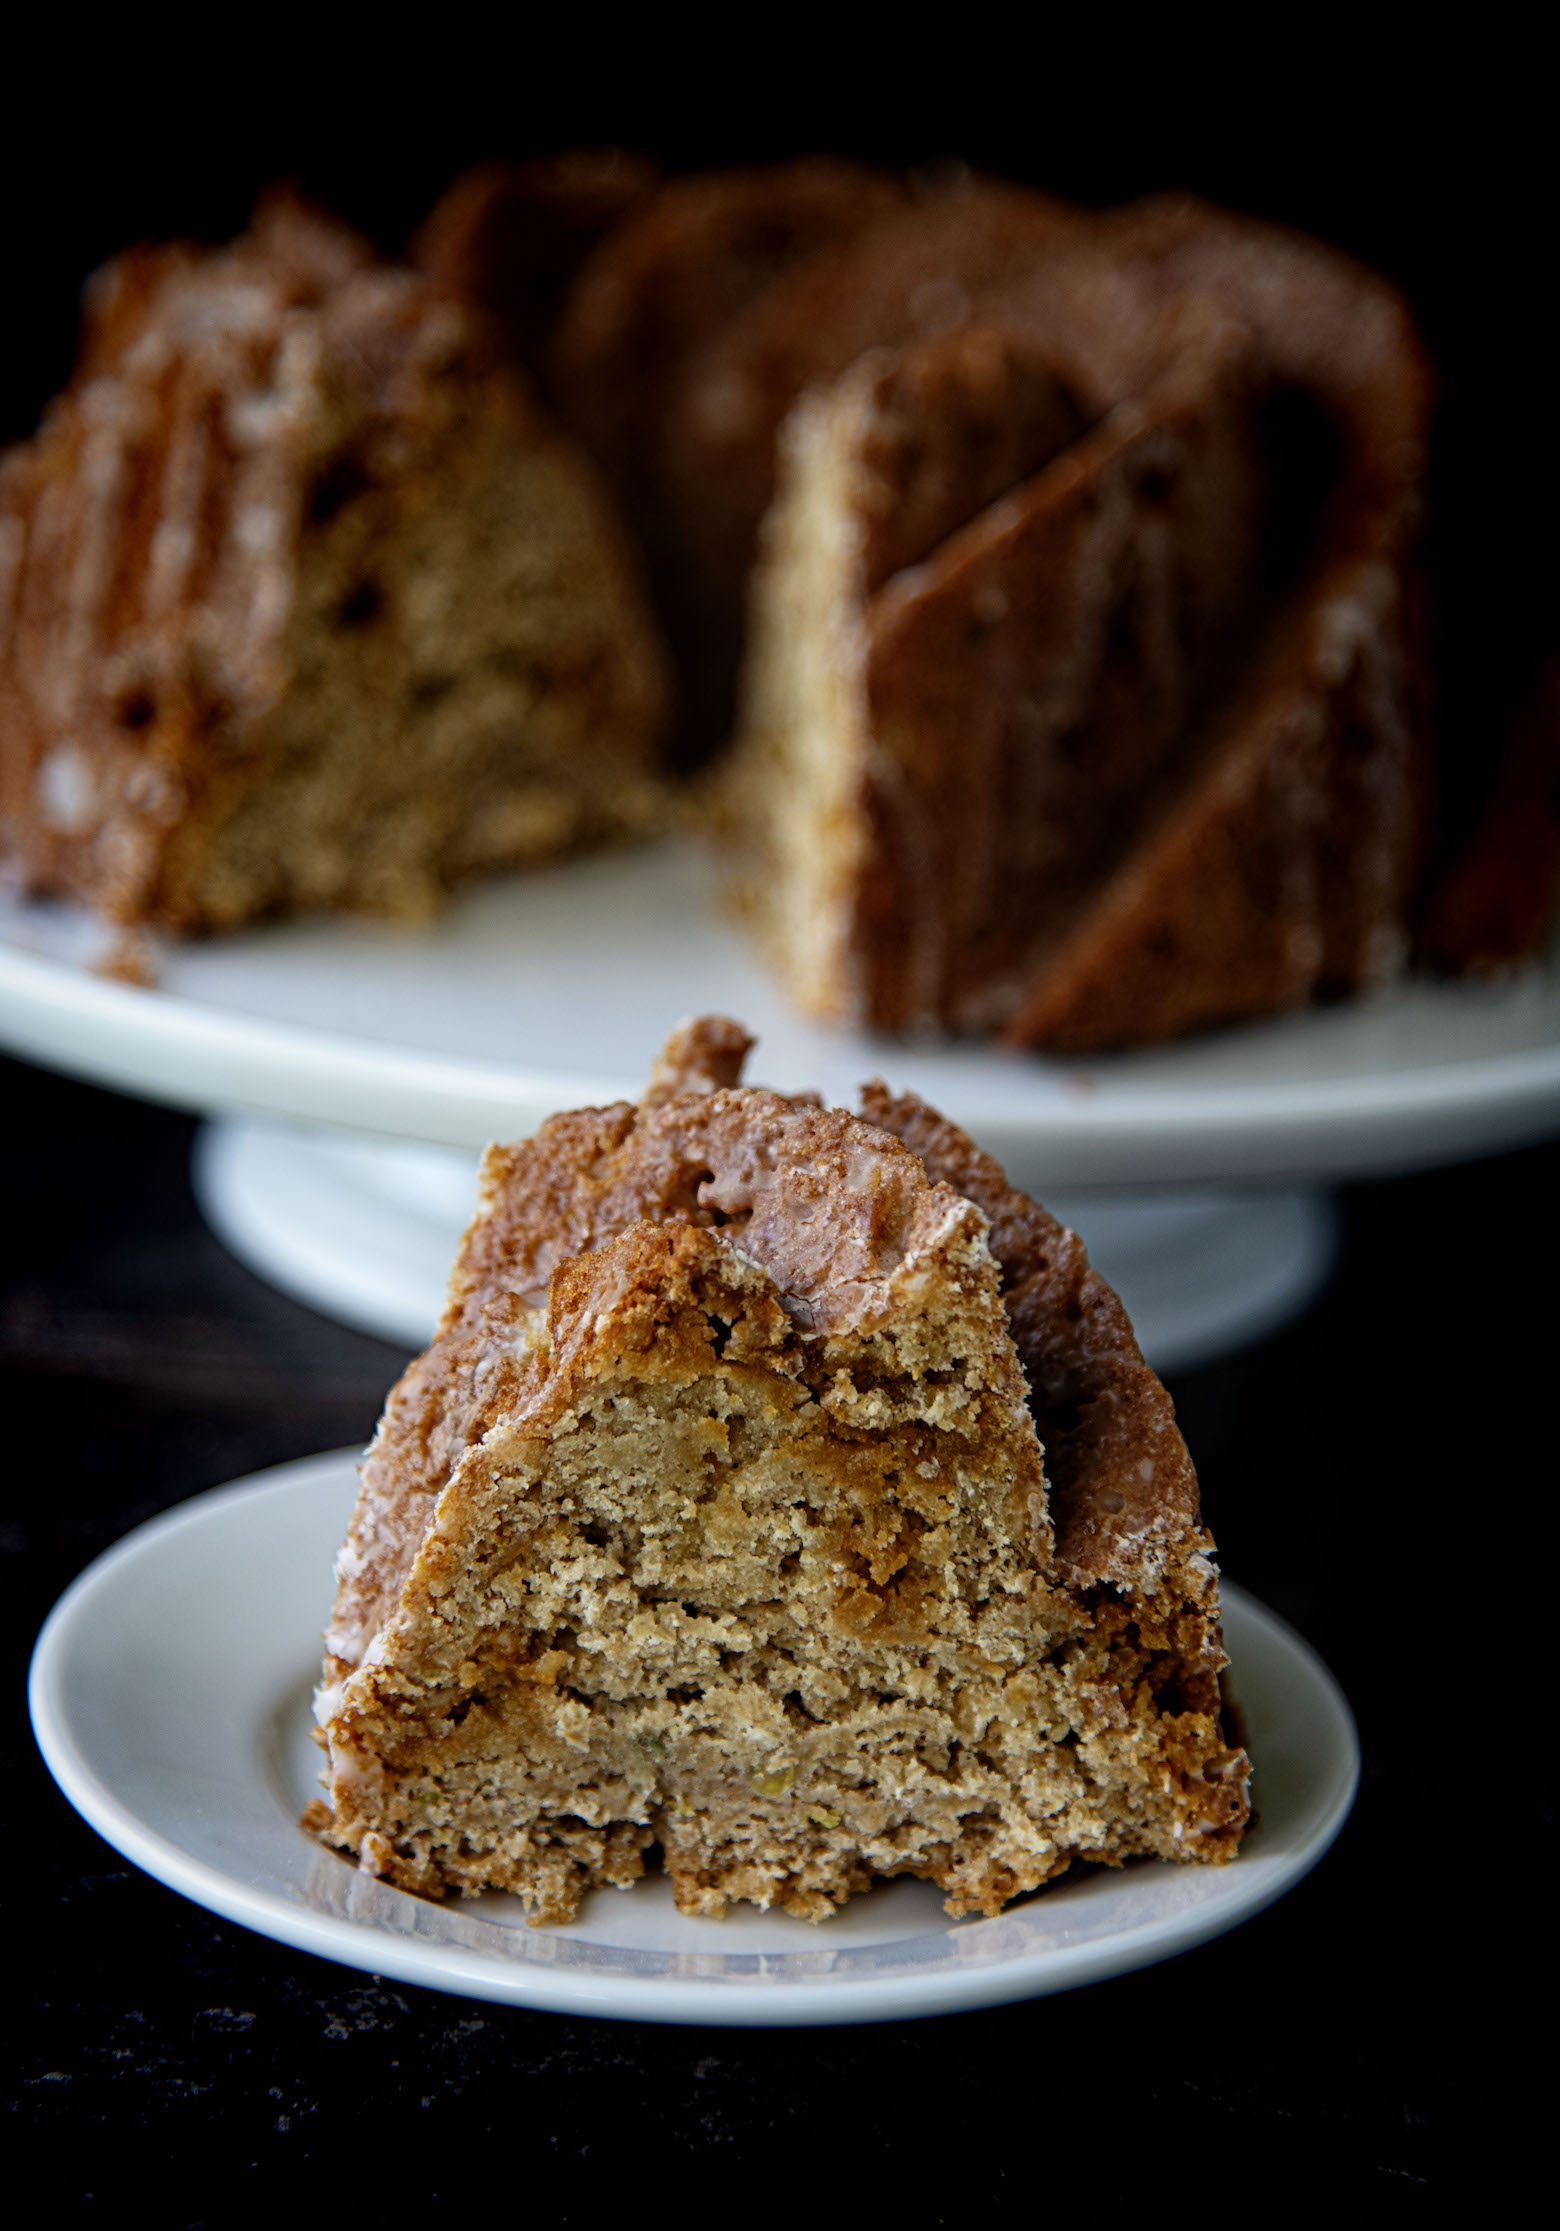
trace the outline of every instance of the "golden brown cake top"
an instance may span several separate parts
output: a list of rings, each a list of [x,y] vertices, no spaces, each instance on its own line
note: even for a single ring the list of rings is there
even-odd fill
[[[735,1026],[710,1019],[677,1032],[659,1059],[644,1103],[556,1116],[521,1146],[491,1149],[484,1163],[482,1205],[456,1266],[443,1329],[474,1325],[495,1298],[508,1295],[538,1309],[559,1266],[606,1244],[634,1223],[714,1225],[773,1278],[797,1324],[823,1333],[863,1325],[885,1306],[892,1276],[957,1222],[969,1222],[965,1204],[951,1188],[930,1182],[917,1156],[858,1117],[756,1088],[730,1087],[720,1080],[739,1071],[747,1036]]]
[[[674,1099],[738,1085],[754,1039],[741,1025],[725,1017],[707,1016],[687,1020],[675,1028],[653,1062],[643,1105],[649,1107]]]

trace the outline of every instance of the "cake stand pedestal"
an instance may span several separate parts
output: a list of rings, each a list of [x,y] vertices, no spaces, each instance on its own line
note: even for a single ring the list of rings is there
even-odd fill
[[[268,1282],[330,1316],[405,1347],[424,1347],[438,1318],[456,1245],[475,1204],[477,1157],[458,1150],[257,1121],[224,1119],[203,1126],[194,1155],[194,1182],[203,1213],[229,1249]],[[1045,1192],[1046,1205],[1082,1235],[1094,1265],[1123,1298],[1149,1361],[1160,1371],[1185,1370],[1265,1336],[1305,1307],[1325,1280],[1334,1255],[1335,1215],[1326,1192],[1297,1187],[1186,1188],[1167,1192]]]

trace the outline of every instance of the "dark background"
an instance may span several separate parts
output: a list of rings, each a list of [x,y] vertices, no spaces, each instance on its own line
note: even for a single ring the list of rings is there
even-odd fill
[[[1528,1273],[1554,1251],[1557,1149],[1347,1191],[1339,1276],[1305,1320],[1242,1356],[1172,1383],[1227,1570],[1306,1633],[1336,1670],[1360,1718],[1366,1774],[1357,1810],[1330,1858],[1278,1908],[1189,1957],[1067,1997],[934,2023],[777,2034],[640,2028],[523,2014],[371,1981],[233,1929],[140,1876],[80,1823],[47,1781],[19,1709],[27,1650],[52,1599],[97,1552],[157,1509],[250,1468],[366,1437],[401,1356],[270,1294],[205,1233],[187,1190],[188,1120],[6,1063],[0,1077],[8,1150],[0,1247],[0,1359],[9,1458],[3,1515],[11,1684],[4,1780],[14,1974],[7,2108],[61,2201],[87,2213],[143,2191],[166,2222],[233,2222],[262,2194],[373,2209],[431,2195],[586,2221],[607,2212],[835,2215],[862,2202],[911,2224],[994,2203],[1037,2213],[1071,2194],[1133,2215],[1430,2180],[1448,1942],[1467,1942],[1468,1806],[1498,1808],[1498,1861],[1535,1878],[1549,1799],[1493,1794],[1501,1730],[1464,1725],[1466,1635],[1525,1584],[1483,1575],[1475,1552],[1488,1514],[1538,1498],[1554,1462],[1540,1437],[1553,1313],[1526,1300]],[[1547,319],[1553,203],[1538,59],[1481,18],[1480,59],[1401,45],[1365,56],[1348,22],[1307,18],[1282,52],[1208,37],[1147,42],[1122,19],[1093,43],[1011,42],[987,15],[897,34],[842,72],[841,20],[750,19],[621,50],[608,20],[592,19],[575,50],[500,47],[462,14],[424,21],[416,52],[368,55],[309,20],[257,19],[241,53],[152,29],[110,45],[72,25],[30,33],[14,57],[0,195],[10,316],[0,351],[0,440],[25,434],[69,371],[81,277],[134,237],[231,235],[266,182],[286,174],[393,250],[457,168],[478,157],[618,141],[684,169],[826,148],[901,163],[958,157],[1094,202],[1175,185],[1324,234],[1404,285],[1442,370],[1435,534],[1445,718],[1469,761],[1488,759],[1551,624],[1557,468],[1545,416],[1556,379]]]

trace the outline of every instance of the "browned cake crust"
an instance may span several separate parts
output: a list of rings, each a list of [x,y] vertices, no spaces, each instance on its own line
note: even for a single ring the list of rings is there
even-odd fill
[[[644,1103],[554,1118],[528,1146],[492,1151],[438,1340],[391,1397],[347,1542],[318,1709],[331,1763],[311,1824],[377,1874],[419,1892],[511,1888],[543,1919],[567,1918],[592,1883],[631,1881],[658,1842],[683,1910],[714,1914],[739,1897],[819,1919],[883,1872],[929,1876],[958,1910],[992,1910],[1081,1857],[1229,1858],[1246,1816],[1246,1763],[1219,1724],[1217,1591],[1189,1465],[1166,1400],[1078,1246],[931,1110],[871,1089],[866,1120],[737,1085],[746,1034],[708,1019],[669,1045]],[[1060,1538],[1054,1532],[1021,1355],[1056,1435]]]
[[[725,800],[739,896],[803,1006],[887,1027],[1001,1028],[1013,1040],[1069,1052],[1146,1041],[1383,980],[1406,959],[1405,925],[1423,850],[1429,774],[1415,566],[1429,404],[1429,378],[1403,304],[1390,287],[1316,244],[1177,200],[1093,220],[1040,207],[1026,245],[979,186],[931,217],[903,218],[771,290],[725,344],[744,368],[755,449],[786,398],[813,382],[784,428],[781,485],[757,578],[739,768]],[[993,501],[983,459],[951,471],[944,492],[948,532],[916,562],[885,574],[876,551],[900,493],[883,455],[952,455],[985,366],[1023,349],[1031,384],[1049,376],[1077,414],[1074,435],[1016,468]]]
[[[500,328],[512,357],[546,388],[556,325],[581,266],[599,243],[652,198],[659,179],[655,165],[646,158],[620,149],[579,150],[522,164],[492,163],[477,166],[455,179],[408,245],[409,260],[448,291],[482,305]]]
[[[1168,1394],[1141,1354],[1121,1300],[1090,1265],[1082,1241],[1040,1205],[1010,1185],[1000,1167],[962,1132],[913,1094],[893,1095],[877,1080],[862,1089],[862,1111],[867,1120],[911,1146],[932,1179],[947,1184],[977,1205],[990,1221],[989,1244],[1001,1270],[1003,1297],[1046,1456],[1057,1565],[1074,1587],[1120,1589],[1139,1602],[1151,1599],[1175,1564],[1214,1547],[1200,1522],[1197,1480]]]
[[[667,698],[661,658],[640,604],[634,566],[589,468],[544,421],[474,314],[411,272],[385,268],[346,230],[283,198],[263,207],[250,234],[218,254],[177,247],[131,252],[93,281],[80,371],[34,440],[0,462],[0,834],[29,885],[85,897],[119,920],[186,930],[218,928],[282,909],[330,904],[416,916],[461,875],[555,856],[573,845],[644,828],[658,807],[652,757]]]
[[[755,554],[759,528],[776,492],[779,433],[798,399],[810,389],[827,387],[868,352],[948,335],[981,321],[977,306],[1000,295],[1061,247],[1077,239],[1087,220],[1067,204],[996,181],[956,174],[864,211],[864,222],[781,270],[726,318],[707,326],[666,394],[661,442],[669,461],[668,496],[686,512],[690,559],[713,602],[721,584],[744,583]],[[928,412],[933,440],[942,438]]]
[[[728,736],[740,648],[743,588],[758,517],[767,496],[725,470],[710,475],[683,436],[679,400],[706,346],[787,273],[855,236],[905,199],[905,184],[890,174],[834,159],[815,159],[675,181],[604,239],[584,266],[564,308],[550,352],[548,378],[564,417],[606,472],[647,557],[656,609],[679,663],[683,699],[679,748],[685,760],[697,761]]]

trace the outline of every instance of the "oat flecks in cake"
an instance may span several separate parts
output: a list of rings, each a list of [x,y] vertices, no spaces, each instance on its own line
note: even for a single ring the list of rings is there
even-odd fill
[[[541,1920],[568,1919],[589,1887],[632,1882],[658,1845],[682,1911],[717,1915],[736,1899],[821,1919],[880,1874],[915,1873],[939,1884],[952,1912],[993,1911],[1082,1858],[1228,1859],[1246,1818],[1246,1761],[1221,1732],[1217,1587],[1184,1446],[1119,1307],[1067,1234],[934,1112],[873,1087],[861,1118],[737,1084],[747,1033],[711,1018],[676,1033],[645,1101],[553,1118],[528,1145],[491,1151],[438,1338],[391,1395],[346,1545],[317,1711],[330,1762],[310,1823],[374,1874],[422,1894],[508,1888]]]
[[[80,368],[36,437],[0,461],[0,838],[32,888],[79,896],[116,920],[185,932],[225,928],[273,912],[331,906],[417,918],[465,875],[539,861],[650,825],[659,801],[653,759],[666,705],[666,681],[631,559],[588,465],[542,415],[477,315],[414,272],[385,267],[346,229],[282,197],[230,248],[133,250],[93,282]]]

